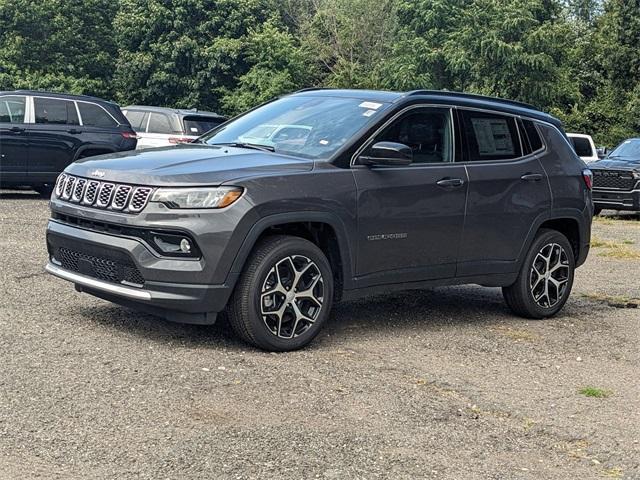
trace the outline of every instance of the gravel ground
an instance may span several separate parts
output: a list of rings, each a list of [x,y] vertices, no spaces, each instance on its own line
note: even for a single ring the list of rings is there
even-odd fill
[[[268,354],[248,348],[236,340],[223,324],[207,327],[172,324],[74,292],[72,285],[44,274],[47,202],[27,192],[1,192],[0,200],[0,479],[320,478],[325,479],[393,478],[498,479],[640,478],[639,309],[628,308],[640,294],[640,216],[606,216],[594,223],[594,237],[606,244],[593,250],[586,265],[578,271],[573,294],[561,316],[547,321],[527,321],[512,316],[503,304],[499,290],[468,286],[380,296],[338,305],[327,328],[308,350],[285,354]],[[607,398],[588,398],[578,390],[589,386],[606,390]],[[623,244],[622,254],[605,242]]]

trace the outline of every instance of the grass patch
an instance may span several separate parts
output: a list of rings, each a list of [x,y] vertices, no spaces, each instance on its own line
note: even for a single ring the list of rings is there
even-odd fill
[[[624,240],[620,243],[601,239],[593,236],[590,243],[592,248],[599,248],[605,250],[599,253],[599,256],[621,259],[640,259],[640,251],[629,247],[628,245],[632,245],[634,242],[630,240]]]
[[[585,396],[595,398],[606,398],[610,396],[611,392],[607,390],[602,389],[595,387],[588,386],[579,390],[579,393]]]
[[[595,301],[608,304],[610,306],[621,308],[640,308],[640,299],[636,298],[632,298],[624,296],[617,296],[595,293],[587,293],[582,295],[582,297]]]

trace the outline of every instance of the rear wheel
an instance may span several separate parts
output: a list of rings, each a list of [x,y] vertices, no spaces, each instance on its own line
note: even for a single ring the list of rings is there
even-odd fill
[[[503,288],[503,295],[507,304],[515,314],[528,318],[539,319],[553,316],[561,310],[566,302],[570,293],[574,278],[575,262],[573,250],[567,238],[562,234],[554,230],[543,229],[537,234],[523,263],[517,279],[513,285]]]
[[[48,184],[44,184],[46,185],[41,185],[33,187],[34,190],[44,197],[50,197],[53,191],[54,187],[55,186]]]
[[[233,294],[229,308],[229,322],[234,330],[243,340],[265,350],[276,351],[286,351],[298,349],[310,343],[318,333],[329,315],[333,297],[333,275],[327,258],[316,245],[302,238],[287,236],[273,236],[260,242],[250,257]]]
[[[597,216],[601,213],[603,209],[600,207],[594,207],[593,216]]]

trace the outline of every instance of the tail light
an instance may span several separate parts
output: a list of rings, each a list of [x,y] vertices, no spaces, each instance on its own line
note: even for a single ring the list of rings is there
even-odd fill
[[[169,137],[168,139],[169,143],[174,144],[178,144],[191,143],[194,139],[190,137]]]
[[[132,131],[127,131],[129,132],[121,132],[122,137],[126,139],[137,139],[139,138],[136,133]]]
[[[593,173],[588,169],[584,169],[582,172],[583,178],[588,190],[592,190],[593,186]]]

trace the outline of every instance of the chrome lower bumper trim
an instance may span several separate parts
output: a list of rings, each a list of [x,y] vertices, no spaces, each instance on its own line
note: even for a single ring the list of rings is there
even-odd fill
[[[117,285],[99,280],[63,269],[57,266],[52,263],[48,263],[44,269],[49,273],[63,279],[85,287],[103,291],[133,299],[140,300],[151,300],[152,296],[148,291]]]

